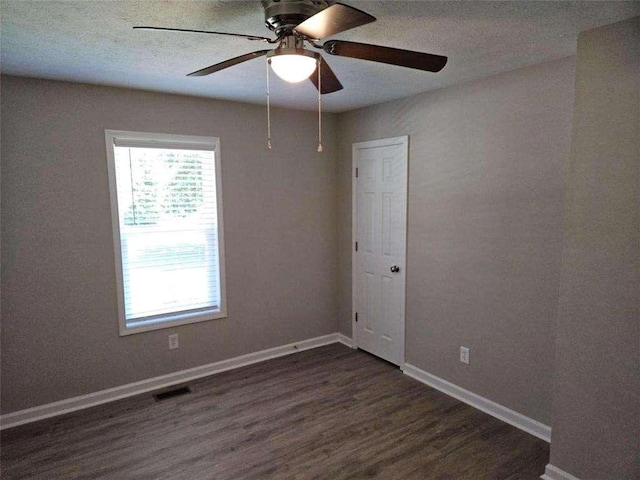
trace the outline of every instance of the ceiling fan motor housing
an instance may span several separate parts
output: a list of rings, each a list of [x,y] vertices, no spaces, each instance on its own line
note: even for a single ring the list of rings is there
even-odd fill
[[[296,26],[315,14],[329,6],[329,2],[322,0],[262,0],[262,4],[265,14],[265,25],[277,35],[290,33]]]

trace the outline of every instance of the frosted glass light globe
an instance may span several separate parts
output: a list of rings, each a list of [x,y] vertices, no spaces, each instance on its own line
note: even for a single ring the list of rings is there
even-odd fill
[[[290,83],[298,83],[308,78],[316,70],[317,63],[316,59],[310,56],[294,54],[281,54],[271,57],[271,67],[278,77]]]

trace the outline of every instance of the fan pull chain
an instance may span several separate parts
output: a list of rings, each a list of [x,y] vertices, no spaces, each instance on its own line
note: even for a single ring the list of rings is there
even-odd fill
[[[322,60],[320,56],[318,59],[317,72],[318,70],[318,147],[317,152],[323,152],[322,141],[322,127],[321,104],[321,92],[322,88],[321,83],[321,62]]]
[[[267,73],[266,71],[267,90],[266,94],[267,102],[267,145],[268,149],[272,149],[271,138],[271,132],[270,109],[270,87],[269,78],[270,68],[269,68],[271,60],[267,59],[266,63]]]

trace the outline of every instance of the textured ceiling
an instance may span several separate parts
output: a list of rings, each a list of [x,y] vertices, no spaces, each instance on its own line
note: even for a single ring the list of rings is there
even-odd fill
[[[265,58],[256,59],[206,77],[185,77],[187,73],[238,55],[265,48],[265,44],[239,38],[183,33],[134,31],[131,26],[142,25],[235,32],[272,37],[265,25],[260,1],[128,0],[79,0],[73,1],[1,0],[1,73],[135,88],[265,104]],[[343,0],[377,17],[376,22],[337,35],[333,38],[429,52],[449,56],[449,64],[439,73],[430,73],[353,59],[324,55],[346,88],[341,91],[323,96],[323,107],[329,111],[343,111],[411,95],[574,54],[577,34],[581,31],[640,15],[640,1],[465,1],[365,1]],[[294,108],[313,109],[317,104],[316,90],[310,82],[294,85],[283,84],[272,75],[272,104]]]

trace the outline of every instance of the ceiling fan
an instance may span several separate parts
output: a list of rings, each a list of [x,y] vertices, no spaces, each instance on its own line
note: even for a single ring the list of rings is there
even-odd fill
[[[305,48],[305,44],[331,55],[361,59],[438,73],[445,65],[448,57],[438,55],[375,45],[338,40],[329,40],[321,44],[317,42],[325,38],[375,21],[376,18],[356,8],[329,0],[262,0],[266,27],[274,33],[276,38],[223,32],[147,26],[135,26],[134,29],[146,30],[199,33],[233,36],[271,44],[277,44],[277,48],[260,50],[229,59],[188,74],[188,76],[201,76],[208,75],[258,57],[266,56],[274,72],[285,81],[296,83],[309,78],[321,94],[328,94],[344,88],[333,71],[319,53]],[[311,75],[319,65],[318,75]]]

